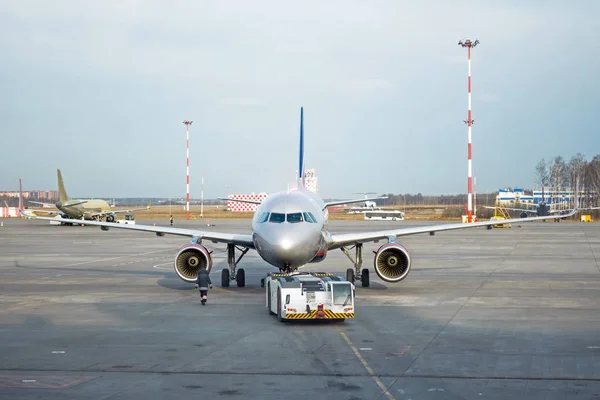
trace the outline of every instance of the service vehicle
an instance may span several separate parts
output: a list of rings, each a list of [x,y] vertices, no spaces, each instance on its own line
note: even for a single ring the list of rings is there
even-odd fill
[[[303,319],[323,319],[343,321],[347,318],[354,318],[355,312],[355,285],[341,277],[329,273],[317,272],[293,272],[291,273],[273,273],[262,279],[260,284],[266,288],[266,306],[271,315],[276,315],[280,321]]]
[[[375,220],[390,221],[404,221],[404,213],[398,210],[377,210],[375,211],[368,211],[364,213],[364,220],[372,220],[377,221]]]
[[[119,223],[126,224],[135,225],[135,219],[134,215],[128,214],[124,216],[124,219],[118,219],[117,222]]]

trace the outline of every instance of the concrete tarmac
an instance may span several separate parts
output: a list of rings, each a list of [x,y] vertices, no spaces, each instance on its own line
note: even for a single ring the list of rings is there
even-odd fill
[[[372,252],[379,244],[364,245],[365,266],[371,268],[371,288],[357,287],[356,318],[340,323],[292,322],[280,323],[267,312],[260,279],[273,269],[251,250],[239,264],[246,269],[246,288],[220,288],[220,270],[226,266],[225,245],[211,245],[215,261],[211,276],[215,284],[206,307],[201,306],[198,291],[175,276],[172,263],[175,252],[188,239],[112,229],[106,233],[95,227],[61,227],[34,220],[5,219],[0,231],[0,399],[177,399],[193,396],[197,398],[292,399],[587,399],[600,398],[600,261],[600,225],[571,222],[526,223],[507,229],[471,229],[403,237],[399,240],[412,252],[413,266],[408,278],[397,284],[387,284],[378,279],[372,268]],[[332,232],[368,231],[393,226],[411,226],[433,222],[332,221],[329,226]],[[176,226],[232,232],[250,232],[250,220],[214,220],[215,227],[202,227],[203,221],[175,221]],[[329,254],[323,263],[309,265],[308,270],[333,272],[343,276],[351,263],[339,249]]]

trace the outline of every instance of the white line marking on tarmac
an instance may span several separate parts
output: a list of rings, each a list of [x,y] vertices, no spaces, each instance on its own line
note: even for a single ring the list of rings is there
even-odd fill
[[[165,250],[161,250],[143,253],[133,254],[124,255],[122,256],[112,257],[101,259],[92,260],[76,263],[59,266],[62,267],[68,267],[82,265],[91,263],[100,262],[119,259],[124,258],[136,256],[140,256],[152,254],[169,251],[172,251],[172,249],[163,249]]]
[[[372,378],[373,378],[375,382],[388,398],[390,400],[396,400],[395,398],[389,391],[380,379],[376,376],[374,372],[363,357],[361,355],[359,351],[344,332],[338,328],[339,332],[349,346]]]
[[[161,270],[168,270],[172,269],[170,267],[166,268],[159,268],[162,266],[169,265],[169,266],[173,263],[171,262],[166,262],[168,263],[158,264],[153,266],[153,268]]]

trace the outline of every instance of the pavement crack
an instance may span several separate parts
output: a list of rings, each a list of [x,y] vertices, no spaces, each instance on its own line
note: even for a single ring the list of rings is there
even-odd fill
[[[600,272],[600,264],[597,257],[596,256],[589,237],[585,231],[585,230],[582,229],[583,233],[585,237],[591,252],[592,256],[593,257],[596,264],[596,266],[599,272]]]
[[[406,376],[407,373],[424,352],[426,351],[437,338],[449,325],[455,318],[458,314],[464,307],[477,293],[495,272],[514,252],[518,246],[520,242],[527,233],[523,232],[517,240],[512,248],[509,253],[504,255],[501,260],[487,276],[483,279],[481,283],[461,305],[453,315],[449,319],[446,323],[427,344],[419,353],[404,371],[401,376]]]

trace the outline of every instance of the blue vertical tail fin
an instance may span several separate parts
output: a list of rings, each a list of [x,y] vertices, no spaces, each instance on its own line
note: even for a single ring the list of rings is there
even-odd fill
[[[301,107],[300,122],[300,134],[299,155],[298,178],[298,188],[305,188],[304,165],[304,137],[303,114],[303,107]]]

